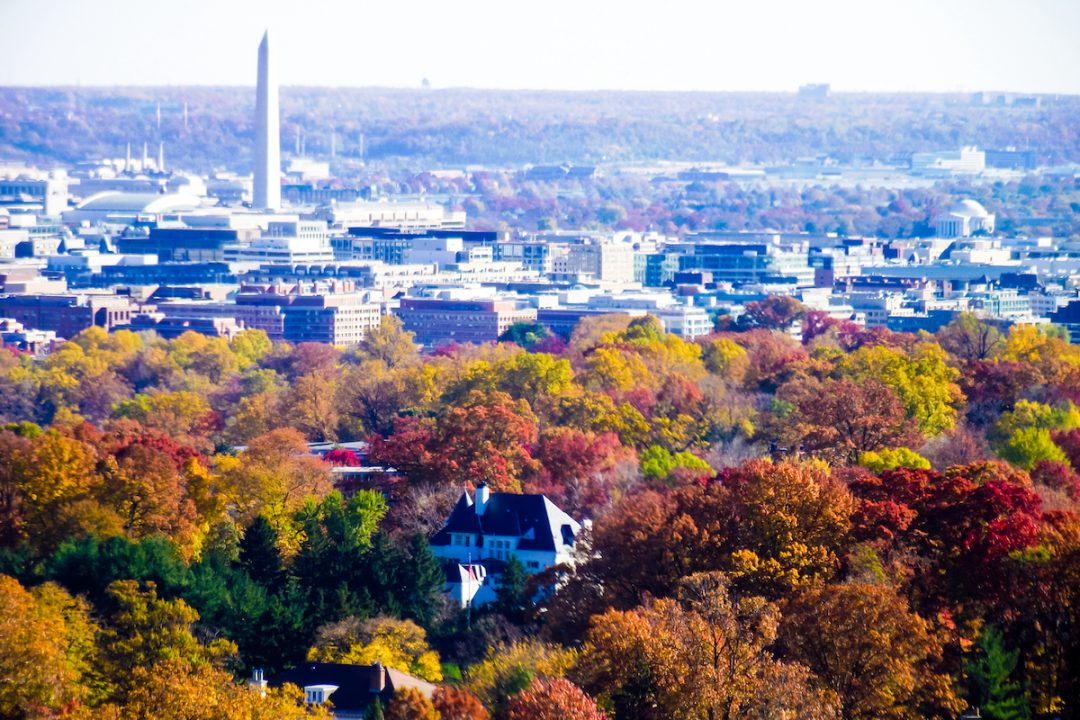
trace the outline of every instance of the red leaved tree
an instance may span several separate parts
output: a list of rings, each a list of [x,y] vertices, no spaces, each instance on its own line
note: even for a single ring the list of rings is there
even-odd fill
[[[432,698],[434,707],[440,714],[442,720],[490,720],[490,715],[476,696],[465,690],[448,686],[440,686],[435,691]]]
[[[527,492],[546,494],[556,505],[575,516],[592,515],[594,510],[606,506],[620,479],[619,466],[636,465],[636,455],[632,449],[624,447],[615,433],[596,433],[564,427],[556,427],[542,433],[534,454],[541,465],[525,484]]]
[[[521,491],[520,480],[538,467],[530,452],[537,439],[537,422],[525,401],[514,401],[504,393],[497,392],[489,395],[472,394],[460,405],[451,405],[436,419],[402,418],[395,423],[395,431],[387,438],[371,437],[368,457],[374,464],[394,468],[406,476],[411,483],[464,485],[485,483],[494,491]]]
[[[508,703],[506,716],[508,720],[606,720],[606,715],[599,710],[595,702],[577,686],[565,679],[555,679],[549,680],[537,679],[527,689],[512,697]]]

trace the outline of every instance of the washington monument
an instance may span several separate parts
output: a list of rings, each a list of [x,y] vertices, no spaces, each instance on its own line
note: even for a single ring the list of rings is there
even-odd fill
[[[274,210],[280,209],[280,144],[278,88],[276,78],[276,66],[271,57],[269,30],[267,30],[260,44],[258,54],[258,70],[255,126],[256,124],[255,162],[253,184],[253,204],[254,208]]]

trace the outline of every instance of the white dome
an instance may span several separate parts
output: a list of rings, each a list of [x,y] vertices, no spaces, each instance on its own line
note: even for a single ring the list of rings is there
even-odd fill
[[[985,218],[990,216],[987,210],[977,201],[970,199],[965,199],[954,204],[950,209],[948,214],[966,217],[974,217]]]
[[[126,212],[143,214],[194,210],[200,203],[199,198],[179,193],[131,193],[116,191],[103,191],[87,198],[75,207],[79,210],[122,213]]]

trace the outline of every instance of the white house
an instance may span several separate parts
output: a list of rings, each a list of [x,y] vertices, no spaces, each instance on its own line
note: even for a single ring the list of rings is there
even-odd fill
[[[499,578],[511,557],[516,557],[530,575],[559,564],[571,564],[574,542],[582,526],[543,495],[535,494],[491,493],[485,484],[477,488],[474,499],[464,492],[453,509],[444,527],[430,539],[429,544],[433,554],[444,561],[447,574],[447,590],[461,607],[482,605],[494,599]]]

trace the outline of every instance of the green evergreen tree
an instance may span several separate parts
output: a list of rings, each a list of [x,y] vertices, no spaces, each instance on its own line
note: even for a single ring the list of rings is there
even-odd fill
[[[293,573],[304,587],[312,591],[320,590],[326,593],[337,593],[342,583],[352,592],[357,592],[369,583],[368,570],[369,556],[373,541],[372,537],[385,512],[385,500],[381,495],[368,491],[360,491],[346,502],[338,492],[331,493],[318,503],[310,499],[295,516],[303,528],[304,539],[293,565]],[[355,605],[358,601],[357,596],[348,601]]]
[[[435,615],[445,583],[445,573],[441,565],[430,549],[426,538],[421,534],[417,534],[411,540],[408,559],[404,565],[403,580],[407,588],[407,594],[403,604],[403,612],[424,627],[430,627]]]
[[[223,519],[211,525],[203,544],[201,555],[201,564],[212,564],[216,567],[226,568],[239,560],[239,550],[241,538],[241,534],[236,524],[230,519]]]
[[[265,587],[272,590],[278,587],[284,578],[284,565],[278,545],[278,536],[276,531],[264,517],[260,516],[255,518],[248,527],[240,543],[239,562],[246,570],[251,578]]]
[[[992,626],[987,626],[980,635],[974,656],[967,661],[966,670],[969,682],[969,696],[971,705],[980,709],[983,716],[991,720],[1028,720],[1031,715],[1029,703],[1019,683],[1009,680],[1018,663],[1019,651],[1007,651],[1002,633]]]
[[[524,566],[516,556],[512,555],[500,577],[496,593],[495,609],[513,622],[523,622],[525,609],[528,603],[528,598],[526,592],[526,586],[528,575]]]
[[[303,540],[297,554],[292,563],[292,574],[303,588],[311,592],[329,591],[342,581],[344,573],[340,547],[330,532],[321,524],[318,510],[314,508],[307,508],[298,515],[303,529]]]
[[[249,667],[265,667],[269,675],[303,661],[307,649],[312,644],[318,620],[312,617],[306,597],[293,581],[289,581],[276,593],[270,597],[265,611],[251,623],[250,636],[245,639],[244,660]]]
[[[360,574],[364,585],[353,589],[367,593],[377,614],[385,614],[394,617],[401,617],[403,604],[408,600],[408,588],[402,578],[404,559],[401,552],[386,534],[380,532],[373,535],[371,548],[363,557]]]
[[[529,351],[542,341],[551,335],[550,330],[544,325],[534,322],[519,322],[513,324],[497,339],[501,342],[512,342]]]
[[[66,540],[44,564],[44,578],[58,583],[74,594],[84,595],[99,608],[106,600],[105,590],[114,580],[154,581],[160,597],[173,598],[185,595],[192,582],[192,571],[169,539],[162,537],[149,537],[136,541],[120,536],[100,539],[93,535]]]
[[[366,720],[384,720],[384,713],[380,699],[376,698],[373,703],[368,709],[366,715]]]

